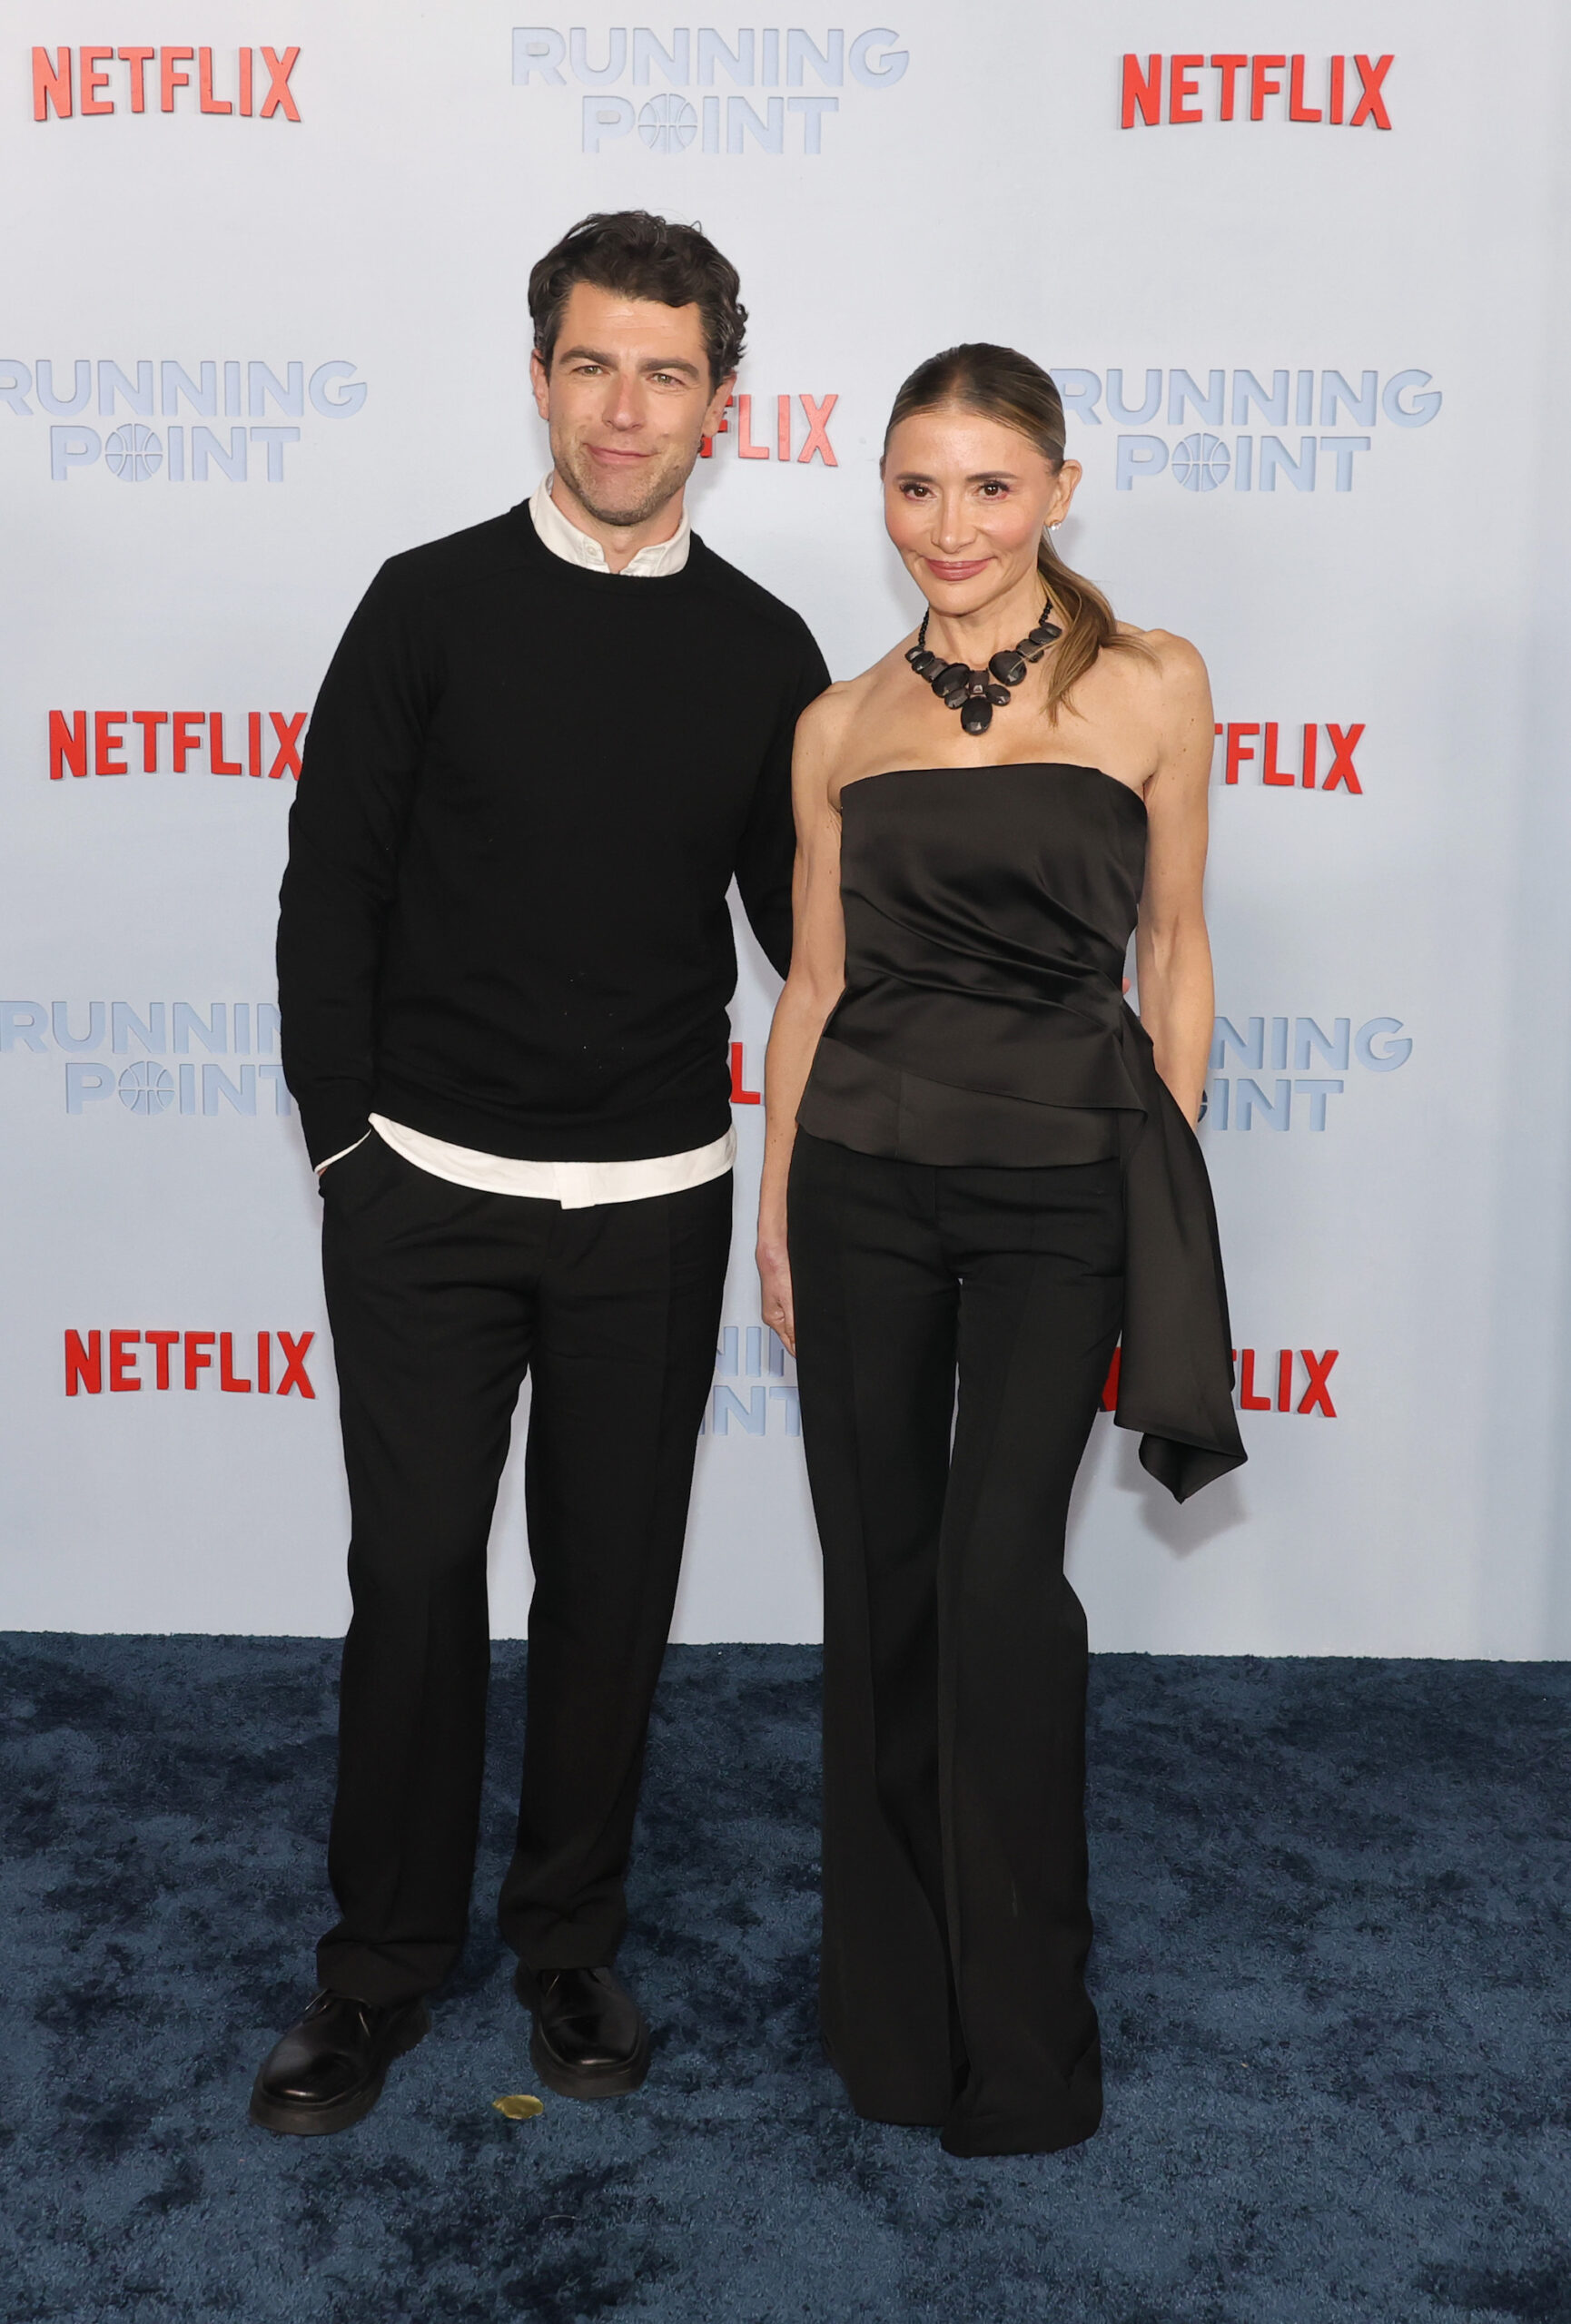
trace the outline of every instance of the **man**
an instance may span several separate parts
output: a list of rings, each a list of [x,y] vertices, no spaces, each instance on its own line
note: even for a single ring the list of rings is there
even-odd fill
[[[454,1965],[464,1934],[478,1825],[488,1664],[486,1545],[520,1382],[532,1378],[525,1491],[534,1576],[521,1813],[499,1906],[538,2074],[556,2092],[587,2099],[637,2088],[647,2069],[647,2027],[613,1971],[648,1712],[674,1603],[698,1425],[712,1372],[731,1224],[728,1019],[736,964],[726,899],[733,874],[762,947],[784,972],[790,941],[790,754],[795,718],[828,676],[804,623],[691,534],[683,488],[734,383],[746,320],[736,271],[698,231],[631,212],[585,219],[531,271],[532,379],[555,465],[529,504],[386,564],[351,621],[320,694],[292,817],[278,946],[284,1063],[324,1199],[323,1261],[352,1516],[337,1793],[328,1864],[341,1917],[318,1948],[319,1994],[262,2066],[252,2119],[279,2132],[338,2131],[375,2105],[390,2063],[429,2030],[426,1998]]]

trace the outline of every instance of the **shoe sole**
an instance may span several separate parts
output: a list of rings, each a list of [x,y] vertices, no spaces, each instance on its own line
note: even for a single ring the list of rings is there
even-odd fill
[[[430,2011],[422,2004],[392,2044],[380,2073],[358,2090],[330,2105],[315,2106],[272,2099],[262,2091],[259,2075],[250,2099],[249,2118],[252,2123],[276,2134],[301,2136],[329,2135],[351,2127],[373,2111],[381,2095],[390,2063],[417,2046],[431,2029]]]
[[[529,2049],[531,2062],[541,2080],[556,2095],[588,2101],[630,2093],[639,2088],[647,2078],[649,2063],[649,2042],[646,2030],[633,2057],[625,2063],[602,2069],[571,2068],[557,2058],[541,2035],[537,2019]]]

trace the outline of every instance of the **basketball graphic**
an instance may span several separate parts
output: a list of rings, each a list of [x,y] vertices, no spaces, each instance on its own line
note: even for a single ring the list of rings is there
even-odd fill
[[[168,1069],[151,1060],[140,1060],[122,1071],[116,1086],[120,1100],[129,1109],[138,1114],[151,1115],[165,1111],[173,1101],[175,1093],[174,1078]]]
[[[1219,487],[1229,475],[1231,463],[1227,445],[1219,438],[1209,434],[1193,434],[1182,439],[1174,448],[1171,458],[1171,474],[1183,489],[1207,493]]]
[[[157,433],[139,423],[129,423],[112,431],[105,443],[104,458],[112,473],[123,480],[142,481],[150,478],[163,463],[163,446]]]
[[[691,103],[676,94],[663,94],[646,103],[638,115],[639,133],[647,146],[658,153],[680,152],[691,143],[697,131],[697,115]]]

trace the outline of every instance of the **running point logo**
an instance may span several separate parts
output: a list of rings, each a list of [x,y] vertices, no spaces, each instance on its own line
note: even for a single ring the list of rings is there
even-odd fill
[[[593,41],[588,30],[529,26],[513,32],[512,78],[516,84],[567,91],[576,85],[585,90],[578,109],[582,151],[598,154],[632,138],[653,153],[738,156],[753,153],[821,155],[825,119],[838,114],[842,89],[888,90],[904,77],[910,57],[893,29],[826,30],[821,45],[801,28],[740,28],[725,34],[712,27],[674,27],[662,37],[647,27],[612,27]],[[666,85],[646,98],[615,94],[618,87],[654,89],[653,74]],[[746,97],[740,90],[791,92]],[[722,75],[732,92],[718,93]]]
[[[1340,789],[1349,795],[1362,795],[1363,787],[1354,756],[1366,733],[1365,724],[1306,724],[1297,731],[1297,765],[1281,762],[1283,723],[1276,721],[1220,722],[1213,728],[1220,746],[1213,758],[1213,781],[1220,767],[1222,785],[1234,787],[1243,782],[1269,788],[1319,789],[1323,793]]]
[[[795,1379],[795,1364],[773,1330],[759,1324],[723,1325],[716,1352],[716,1380],[700,1433],[726,1437],[734,1431],[747,1437],[801,1435],[799,1393]]]
[[[203,1373],[225,1393],[297,1394],[309,1402],[316,1399],[305,1362],[316,1336],[314,1331],[242,1334],[200,1329],[189,1330],[109,1328],[64,1332],[64,1395],[171,1391],[178,1366],[184,1391],[197,1392]]]
[[[1178,440],[1149,432],[1119,433],[1115,442],[1115,487],[1121,492],[1165,474],[1182,489],[1203,496],[1229,486],[1233,492],[1275,492],[1282,481],[1298,493],[1353,490],[1359,458],[1373,451],[1377,427],[1413,431],[1431,425],[1444,400],[1427,369],[1408,367],[1385,376],[1366,369],[1354,380],[1339,370],[1278,368],[1269,374],[1269,385],[1251,369],[1146,369],[1141,374],[1056,367],[1053,371],[1066,410],[1083,427],[1146,429],[1153,420],[1165,425]],[[1278,428],[1330,430],[1292,435],[1253,432],[1257,419]],[[1223,427],[1250,431],[1224,438]],[[1345,432],[1349,420],[1361,432]]]
[[[122,483],[209,483],[217,473],[232,483],[285,481],[287,451],[302,438],[302,428],[286,422],[313,415],[340,421],[361,412],[368,391],[352,361],[333,358],[307,371],[302,360],[288,361],[281,375],[261,360],[203,359],[193,372],[176,359],[139,359],[128,369],[111,359],[73,361],[68,393],[49,358],[30,364],[0,358],[0,401],[19,419],[53,416],[48,436],[51,478],[64,484],[79,468],[99,465]],[[221,416],[256,423],[221,429],[176,419],[183,404],[197,414],[217,419]],[[105,431],[75,421],[94,403],[95,417],[112,422]],[[266,419],[270,407],[284,416],[282,422]]]
[[[223,712],[116,711],[48,712],[48,773],[50,781],[160,772],[163,728],[170,729],[172,771],[183,774],[193,763],[210,774],[280,780],[286,775],[300,779],[301,738],[309,714],[252,711],[231,715],[227,739]],[[138,728],[141,740],[126,739],[127,725]],[[230,747],[242,754],[230,758]]]
[[[1166,60],[1164,115],[1164,56],[1125,54],[1121,61],[1121,128],[1230,122],[1245,117],[1238,111],[1247,94],[1248,121],[1392,129],[1383,87],[1395,56],[1338,55],[1311,63],[1304,54],[1175,54]]]
[[[822,397],[781,395],[775,398],[775,424],[773,443],[766,431],[756,438],[755,426],[767,431],[767,420],[754,420],[755,398],[749,394],[727,396],[716,432],[736,445],[736,458],[748,461],[775,459],[808,465],[816,459],[830,468],[839,467],[828,433],[828,423],[840,397],[835,392]],[[714,458],[716,438],[705,436],[700,441],[700,458]],[[735,409],[737,426],[733,433],[728,416]],[[801,406],[802,421],[796,419],[795,405]],[[756,399],[766,410],[768,398]]]
[[[298,123],[301,118],[290,84],[301,49],[241,48],[232,63],[229,51],[216,76],[213,48],[96,45],[79,49],[76,83],[81,117],[104,117],[123,110],[140,114],[148,111],[152,86],[156,88],[158,110],[164,113],[183,111],[234,118],[277,119]],[[32,52],[34,120],[71,119],[74,112],[73,51],[67,46],[54,52],[35,45]],[[194,91],[177,109],[177,92]],[[187,66],[197,67],[194,84]]]
[[[1396,1017],[1373,1017],[1355,1029],[1349,1017],[1335,1018],[1329,1031],[1313,1017],[1248,1018],[1243,1030],[1227,1016],[1215,1019],[1208,1083],[1200,1118],[1216,1131],[1327,1129],[1331,1099],[1343,1097],[1352,1069],[1380,1075],[1400,1070],[1411,1057],[1413,1043]]]
[[[64,1109],[79,1117],[114,1102],[143,1120],[168,1115],[215,1118],[222,1113],[285,1117],[293,1110],[277,1054],[280,1012],[273,1001],[150,1002],[143,1008],[124,1000],[55,1001],[0,1000],[0,1056],[64,1058]],[[750,1086],[743,1043],[730,1044],[732,1103],[742,1106],[761,1106],[762,1086]],[[229,1068],[212,1061],[218,1057],[249,1060]]]
[[[275,1058],[280,1013],[274,1002],[212,1002],[204,1011],[186,1000],[150,1002],[143,1012],[126,1001],[0,1001],[0,1053],[64,1057],[64,1110],[74,1117],[104,1106],[145,1119],[172,1115],[213,1118],[225,1110],[242,1116],[288,1116],[292,1109],[282,1067]],[[254,1059],[228,1069],[210,1060],[214,1055]],[[208,1055],[199,1061],[191,1050],[193,1039]],[[258,1106],[262,1096],[271,1089],[271,1106]]]
[[[1329,1385],[1330,1371],[1339,1359],[1339,1350],[1281,1349],[1269,1354],[1248,1347],[1230,1351],[1235,1371],[1235,1399],[1240,1411],[1270,1412],[1337,1419],[1338,1415]],[[1122,1351],[1115,1350],[1101,1401],[1101,1411],[1110,1413],[1116,1409]],[[1269,1383],[1274,1393],[1259,1393],[1256,1378],[1263,1384]]]

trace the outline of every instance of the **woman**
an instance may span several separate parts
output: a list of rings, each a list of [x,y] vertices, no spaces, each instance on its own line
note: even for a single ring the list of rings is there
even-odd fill
[[[825,1922],[821,2001],[826,2050],[863,2115],[939,2126],[952,2154],[1051,2152],[1091,2136],[1102,2104],[1096,2018],[1082,1979],[1091,1941],[1083,1817],[1085,1617],[1062,1572],[1065,1514],[1075,1473],[1121,1332],[1118,1422],[1143,1432],[1141,1460],[1180,1499],[1240,1462],[1225,1301],[1207,1177],[1194,1136],[1213,1018],[1201,892],[1213,723],[1204,665],[1182,639],[1126,627],[1052,547],[1082,473],[1064,455],[1062,404],[1048,374],[1012,350],[973,344],[932,358],[900,389],[884,444],[884,522],[928,608],[917,634],[811,706],[797,729],[797,933],[767,1055],[768,1135],[758,1250],[765,1316],[797,1356],[805,1448],[825,1567]],[[1121,1000],[1122,966],[1136,912],[1140,1022]]]

